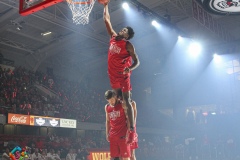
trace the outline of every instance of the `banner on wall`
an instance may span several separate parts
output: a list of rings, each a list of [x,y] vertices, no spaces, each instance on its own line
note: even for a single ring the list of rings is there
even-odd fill
[[[39,116],[29,115],[15,114],[9,113],[8,116],[8,123],[11,124],[18,124],[25,125],[38,126],[55,127],[72,128],[76,128],[77,126],[77,121],[73,119],[67,119],[51,117]]]
[[[8,116],[8,123],[11,124],[27,125],[31,124],[30,123],[30,119],[29,115],[15,114],[9,113]]]
[[[110,160],[111,158],[109,149],[90,149],[88,150],[89,152],[88,160]]]
[[[77,121],[72,119],[65,119],[61,118],[60,121],[60,127],[67,128],[76,128],[77,126]]]
[[[60,119],[58,118],[51,117],[35,116],[30,115],[30,125],[33,126],[40,126],[55,127],[60,127]]]

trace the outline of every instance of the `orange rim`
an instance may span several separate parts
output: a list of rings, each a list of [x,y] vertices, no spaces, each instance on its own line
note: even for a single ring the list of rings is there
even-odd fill
[[[69,3],[76,4],[88,4],[92,3],[92,0],[89,0],[85,2],[74,2],[71,0],[65,0]]]

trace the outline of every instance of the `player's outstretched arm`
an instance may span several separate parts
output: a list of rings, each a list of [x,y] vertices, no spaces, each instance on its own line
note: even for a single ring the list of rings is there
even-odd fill
[[[116,36],[117,35],[115,31],[113,29],[111,24],[109,11],[108,8],[108,3],[107,3],[103,5],[105,6],[104,7],[103,18],[105,23],[108,33],[111,37],[114,36]]]

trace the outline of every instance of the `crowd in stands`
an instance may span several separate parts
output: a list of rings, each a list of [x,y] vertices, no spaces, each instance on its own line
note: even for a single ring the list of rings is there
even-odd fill
[[[49,116],[65,118],[77,119],[78,121],[89,122],[104,122],[105,116],[104,109],[105,101],[103,97],[103,92],[87,88],[85,84],[70,81],[51,75],[46,74],[39,72],[34,73],[22,67],[17,67],[13,70],[2,68],[0,66],[0,114],[5,114],[5,115],[9,112],[13,113],[26,114]],[[35,86],[35,84],[41,84],[59,95],[55,97],[51,97],[47,95],[43,95]]]
[[[79,137],[73,136],[60,136],[55,133],[54,134],[50,133],[46,136],[26,135],[12,135],[0,134],[0,139],[1,137],[0,143],[1,151],[3,148],[1,147],[5,146],[9,146],[11,148],[15,148],[13,147],[17,145],[22,146],[27,146],[31,148],[46,149],[50,150],[48,149],[60,150],[66,148],[73,148],[77,149],[90,148],[106,148],[108,147],[108,143],[106,142],[105,137],[101,137],[101,131],[86,131],[86,136],[77,136]],[[65,132],[68,132],[66,128]]]
[[[48,73],[34,72],[28,70],[22,67],[15,67],[15,70],[5,69],[0,67],[0,114],[8,115],[7,113],[29,114],[74,119],[83,122],[89,122],[104,123],[105,119],[104,106],[106,102],[103,96],[104,91],[88,88],[87,82],[73,82],[53,75]],[[218,135],[224,126],[230,133],[234,128],[240,130],[232,120],[228,122],[221,117],[217,120],[209,117],[208,120],[214,123],[203,124],[205,130],[209,130],[218,124],[222,124],[217,128],[215,128],[211,135],[201,133],[182,137],[176,136],[165,136],[161,135],[157,136],[139,134],[139,148],[136,152],[138,160],[181,159],[227,159],[229,160],[239,158],[238,150],[240,149],[240,141],[237,135],[231,135],[226,133],[222,136]],[[38,152],[45,156],[50,155],[57,155],[62,159],[66,159],[68,153],[82,156],[88,152],[84,149],[95,148],[107,148],[109,145],[100,131],[86,131],[85,137],[78,137],[60,136],[56,134],[50,134],[47,136],[0,135],[0,151],[2,151],[5,142],[8,142],[8,145],[11,149],[11,144],[18,144],[21,146],[29,146],[32,148],[31,152]],[[162,125],[170,125],[165,121],[156,121],[156,117],[160,114],[155,112],[156,115],[143,119],[149,125],[153,124],[158,128],[157,124]],[[53,97],[41,93],[34,84],[41,84],[58,95]],[[190,123],[184,123],[192,126],[196,124],[194,120],[189,118]],[[235,127],[229,128],[233,123]],[[234,117],[231,115],[231,119]],[[238,133],[239,131],[234,132]]]
[[[73,119],[83,122],[104,123],[105,121],[105,114],[104,107],[106,103],[103,94],[106,90],[94,89],[88,86],[88,80],[83,80],[80,82],[74,82],[52,74],[53,73],[44,73],[37,71],[35,73],[26,69],[22,67],[17,67],[13,70],[8,69],[0,67],[0,114],[8,115],[7,113],[29,114],[34,115],[54,117]],[[143,118],[137,120],[138,125],[144,126],[148,126],[152,124],[151,122],[157,117],[163,117],[162,115],[160,116],[155,110],[151,111],[149,107],[148,109],[149,114],[155,114],[147,119]],[[50,91],[54,92],[57,96],[52,96],[42,93],[35,85],[42,85]],[[147,113],[145,112],[138,112],[139,115]],[[161,123],[161,125],[167,124],[168,127],[168,123]],[[138,105],[142,104],[139,101]]]
[[[147,134],[140,134],[139,141],[139,147],[136,151],[136,155],[138,160],[157,160],[161,159],[168,160],[176,160],[180,159],[189,160],[193,159],[198,160],[220,160],[218,159],[234,160],[239,158],[239,142],[237,141],[237,137],[229,135],[221,135],[221,134],[213,136],[199,134],[198,136],[174,135],[170,136]],[[60,159],[72,160],[83,159],[76,156],[87,157],[89,149],[98,148],[108,148],[108,143],[105,138],[101,133],[101,131],[86,131],[85,136],[74,137],[66,136],[59,136],[56,134],[49,134],[46,136],[37,136],[15,135],[0,135],[0,152],[7,148],[11,150],[16,146],[28,146],[32,149],[28,152],[33,154],[37,150],[40,154],[46,157],[50,153],[54,155],[58,155]],[[67,158],[68,153],[73,154],[75,158],[71,159]],[[40,160],[45,158],[39,158]],[[3,148],[4,144],[6,146]]]
[[[28,158],[26,159],[34,159],[35,153],[39,153],[38,154],[37,156],[39,160],[44,159],[49,159],[49,156],[56,156],[56,157],[50,157],[50,159],[57,160],[57,159],[54,158],[58,157],[58,160],[62,159],[67,159],[66,156],[67,158],[69,152],[76,153],[80,154],[78,155],[78,159],[83,160],[81,159],[86,159],[87,155],[88,155],[87,148],[96,148],[97,146],[91,140],[83,138],[78,138],[76,139],[68,137],[51,136],[51,138],[43,136],[17,136],[1,135],[1,141],[0,139],[1,145],[1,149],[0,151],[6,151],[6,149],[12,150],[17,146],[21,146],[19,147],[24,148],[26,145],[28,149]],[[1,143],[5,143],[5,147],[3,149],[4,144]],[[73,159],[68,159],[69,160],[75,160]],[[100,146],[103,147],[105,146]]]

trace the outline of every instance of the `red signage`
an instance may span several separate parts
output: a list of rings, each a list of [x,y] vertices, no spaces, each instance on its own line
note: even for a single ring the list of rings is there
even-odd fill
[[[111,159],[110,152],[108,149],[93,149],[95,150],[90,149],[88,150],[90,154],[88,157],[88,160],[109,160]]]
[[[77,121],[73,119],[67,119],[51,117],[39,116],[29,115],[15,114],[9,113],[8,116],[8,123],[11,124],[19,124],[23,125],[38,126],[56,127],[72,128],[76,128],[77,126]]]
[[[29,125],[30,123],[30,119],[29,115],[14,114],[10,113],[8,115],[8,123],[10,124],[14,124]]]

